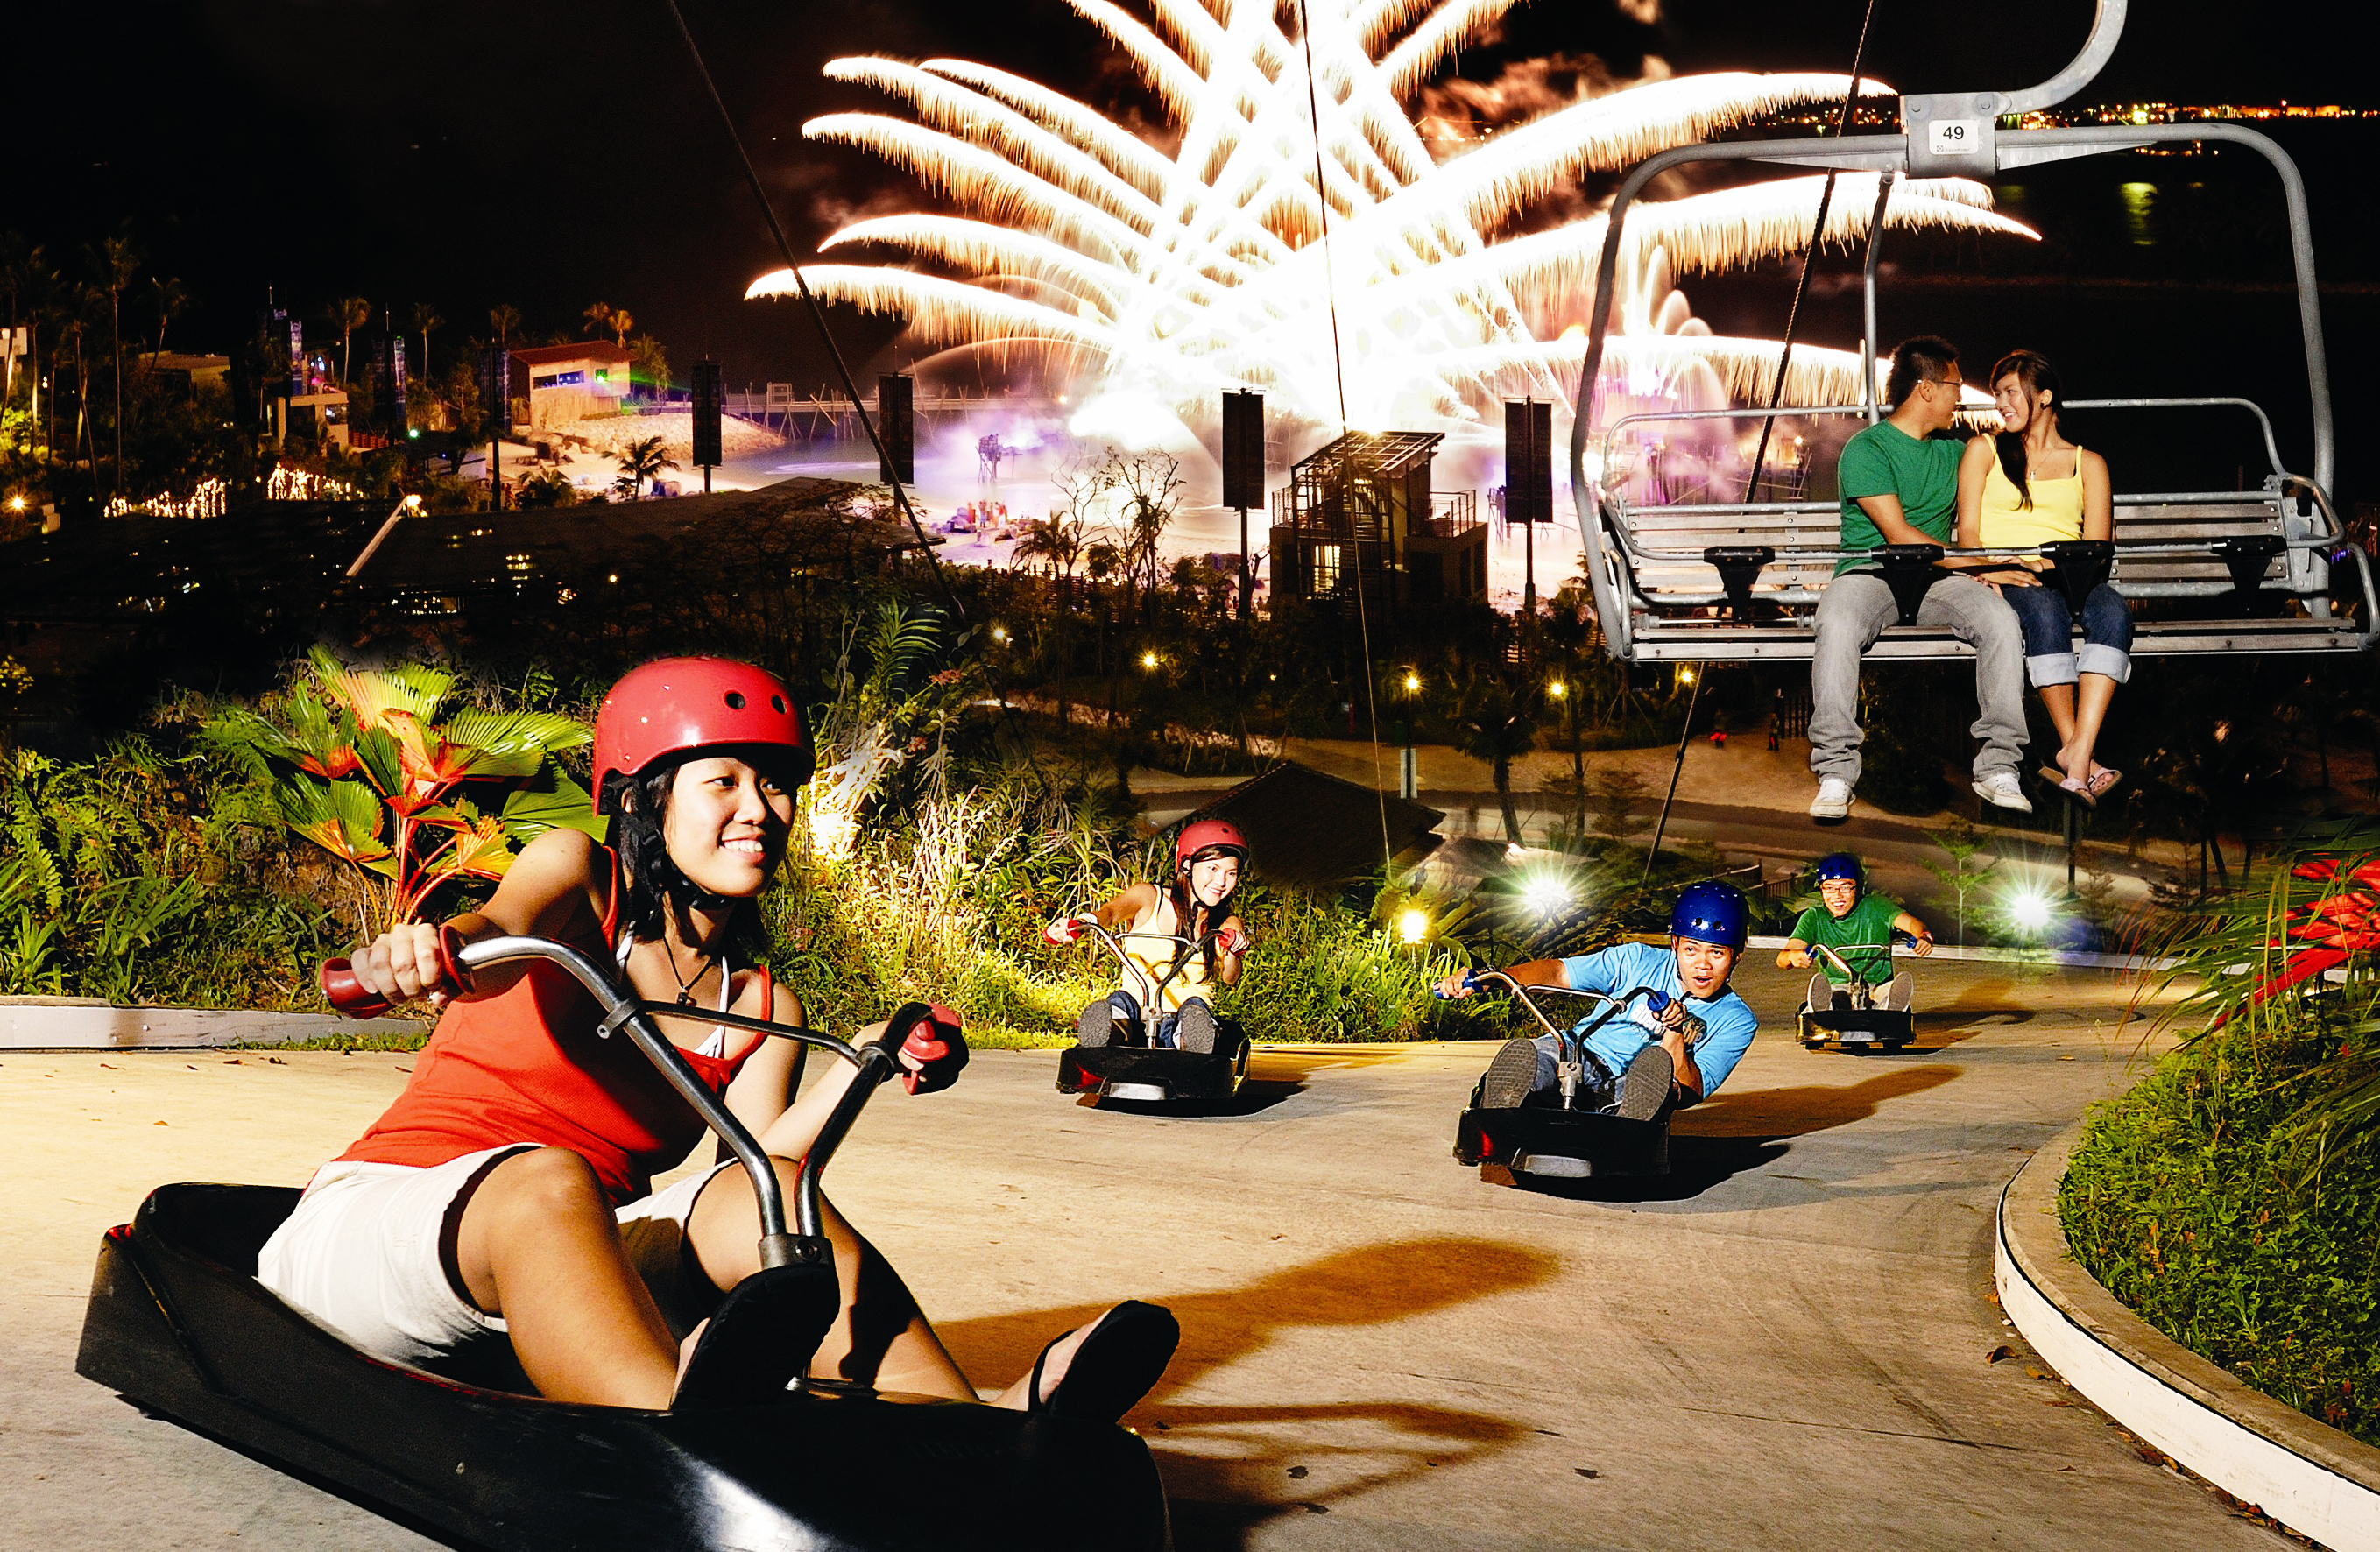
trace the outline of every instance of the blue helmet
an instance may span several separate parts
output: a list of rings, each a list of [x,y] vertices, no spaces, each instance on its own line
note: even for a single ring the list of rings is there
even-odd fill
[[[1709,880],[1690,885],[1679,894],[1670,921],[1672,937],[1742,950],[1747,940],[1750,909],[1744,895],[1732,885]]]
[[[1847,879],[1864,888],[1864,873],[1860,860],[1847,853],[1836,853],[1824,857],[1815,865],[1816,877],[1820,882]]]

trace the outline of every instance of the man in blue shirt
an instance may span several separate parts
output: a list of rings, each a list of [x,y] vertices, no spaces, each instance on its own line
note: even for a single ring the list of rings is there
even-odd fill
[[[1704,881],[1682,891],[1672,911],[1670,948],[1626,942],[1584,956],[1524,963],[1503,972],[1518,984],[1599,991],[1617,998],[1641,986],[1660,992],[1668,1001],[1657,1014],[1641,997],[1582,1042],[1587,1104],[1630,1119],[1653,1120],[1672,1106],[1691,1105],[1718,1091],[1756,1034],[1756,1016],[1727,983],[1746,940],[1750,912],[1742,892],[1728,884]],[[1551,1035],[1510,1040],[1496,1053],[1482,1085],[1480,1108],[1509,1109],[1557,1083],[1560,1042]],[[1474,990],[1467,974],[1447,977],[1437,988],[1443,997],[1463,997]],[[1607,1010],[1599,1005],[1575,1027],[1583,1027]]]

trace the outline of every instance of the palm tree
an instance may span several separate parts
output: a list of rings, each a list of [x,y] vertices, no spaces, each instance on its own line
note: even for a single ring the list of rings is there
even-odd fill
[[[633,314],[624,308],[610,311],[609,323],[615,335],[615,345],[624,349],[626,334],[634,325]]]
[[[1463,754],[1489,762],[1509,845],[1524,844],[1512,788],[1511,774],[1512,760],[1534,747],[1536,733],[1535,694],[1516,689],[1502,673],[1474,667],[1467,681],[1457,686],[1457,746]]]
[[[415,375],[426,382],[430,381],[430,340],[431,332],[445,322],[431,304],[417,302],[412,308],[412,321],[414,329],[420,333],[423,343],[422,358]]]
[[[115,495],[120,500],[123,494],[123,360],[121,346],[120,308],[121,292],[140,271],[140,258],[128,238],[120,235],[103,239],[94,255],[102,285],[107,292],[111,327],[115,398],[114,434]]]
[[[612,330],[614,312],[608,303],[599,300],[584,309],[582,316],[586,321],[585,333],[599,334]]]
[[[497,348],[501,351],[508,349],[509,333],[521,322],[521,315],[516,308],[508,303],[502,303],[491,309],[488,315],[491,328],[496,336]]]
[[[176,277],[152,277],[158,319],[157,343],[152,358],[152,370],[162,354],[167,327],[171,320],[187,310],[190,298]]]
[[[9,297],[6,333],[0,336],[0,367],[5,367],[5,379],[0,381],[0,406],[12,401],[16,358],[13,347],[21,305],[22,271],[29,254],[33,252],[21,234],[11,232],[0,236],[0,288],[6,288]]]
[[[666,457],[664,438],[655,435],[629,443],[617,456],[618,475],[613,487],[626,499],[638,499],[663,469],[674,469],[680,467],[675,460]]]
[[[351,347],[352,333],[369,324],[373,310],[368,299],[358,297],[348,297],[335,300],[329,305],[328,315],[332,326],[339,330],[342,336],[342,382],[350,382]]]

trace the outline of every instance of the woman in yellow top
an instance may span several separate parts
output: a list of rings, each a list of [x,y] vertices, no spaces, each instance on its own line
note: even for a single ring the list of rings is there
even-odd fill
[[[2060,390],[2057,372],[2046,358],[2022,349],[2001,358],[1989,377],[2003,430],[1969,441],[1959,472],[1957,543],[1963,548],[2019,549],[2058,540],[2110,539],[2113,531],[2109,472],[2102,456],[2070,443],[2059,431]],[[2086,597],[2081,613],[2084,641],[2078,652],[2072,642],[2073,617],[2051,561],[2035,556],[1979,570],[1978,578],[1997,588],[2017,614],[2024,637],[2027,671],[2062,741],[2054,766],[2043,766],[2041,775],[2092,806],[2117,783],[2121,774],[2095,762],[2095,746],[2117,685],[2130,678],[2132,627],[2128,603],[2105,581]]]
[[[1044,928],[1045,938],[1053,944],[1073,941],[1091,920],[1114,937],[1131,969],[1126,986],[1086,1006],[1078,1022],[1078,1040],[1085,1047],[1103,1047],[1121,1035],[1123,1042],[1208,1052],[1214,1050],[1218,1024],[1209,1000],[1213,987],[1236,983],[1243,956],[1253,942],[1232,907],[1248,848],[1240,830],[1227,821],[1208,818],[1186,826],[1176,843],[1176,874],[1169,889],[1146,881],[1122,891],[1089,917],[1061,915]]]

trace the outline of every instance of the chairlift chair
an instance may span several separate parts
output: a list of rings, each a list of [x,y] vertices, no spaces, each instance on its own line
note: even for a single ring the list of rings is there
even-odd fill
[[[1705,143],[1670,148],[1636,164],[1623,179],[1609,210],[1572,438],[1571,470],[1590,585],[1609,651],[1626,662],[1806,660],[1813,656],[1815,605],[1841,557],[1837,503],[1799,500],[1676,502],[1668,480],[1652,481],[1653,500],[1632,499],[1620,473],[1623,434],[1666,437],[1687,428],[1788,418],[1876,421],[1876,263],[1886,203],[1898,176],[1992,178],[2003,171],[2167,143],[2220,141],[2263,155],[2278,174],[2286,199],[2313,425],[2312,473],[2294,472],[2283,460],[2265,408],[2244,396],[2069,400],[2068,409],[2149,414],[2225,409],[2253,418],[2267,461],[2254,490],[2118,494],[2113,540],[1957,553],[2051,556],[2076,604],[2101,579],[2132,600],[2189,600],[2135,620],[2134,655],[2364,651],[2374,644],[2375,598],[2368,557],[2350,540],[2333,501],[2335,436],[2305,188],[2293,161],[2265,134],[2230,122],[2006,129],[2002,120],[2048,108],[2080,91],[2109,59],[2121,31],[2128,0],[2099,0],[2092,31],[2078,56],[2054,78],[2028,91],[1910,94],[1900,98],[1900,133]],[[1864,269],[1863,404],[1652,412],[1597,422],[1596,400],[1625,219],[1650,180],[1682,165],[1715,162],[1766,162],[1881,175]],[[1878,555],[1900,612],[1870,655],[1902,660],[1973,655],[1946,630],[1915,625],[1916,612],[1943,546],[1888,546]]]

